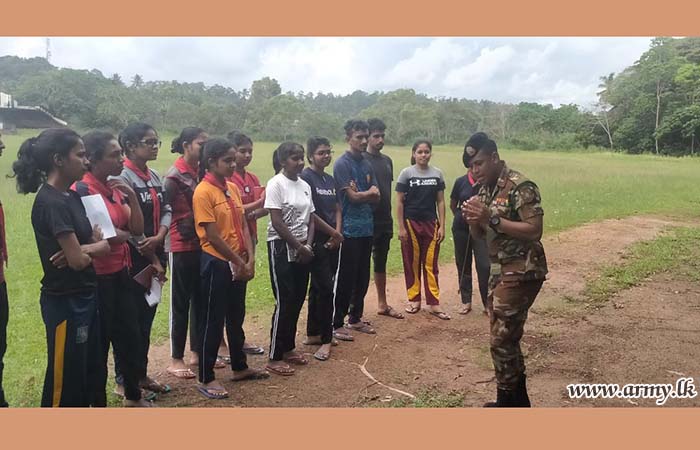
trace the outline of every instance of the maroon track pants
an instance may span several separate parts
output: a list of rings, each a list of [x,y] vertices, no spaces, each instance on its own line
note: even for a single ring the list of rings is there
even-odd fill
[[[440,245],[437,241],[437,233],[438,225],[436,220],[428,221],[416,221],[406,218],[405,223],[409,237],[407,241],[401,243],[402,254],[408,300],[412,302],[421,302],[421,271],[423,280],[426,300],[427,305],[439,305],[438,260]]]

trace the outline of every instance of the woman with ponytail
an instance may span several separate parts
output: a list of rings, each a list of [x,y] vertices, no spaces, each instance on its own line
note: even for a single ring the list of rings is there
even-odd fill
[[[425,296],[429,313],[443,320],[449,320],[450,316],[442,311],[439,301],[440,294],[438,278],[438,258],[440,246],[445,236],[445,204],[444,199],[445,181],[441,170],[429,165],[432,155],[432,144],[430,140],[422,139],[415,142],[412,148],[411,165],[400,172],[395,189],[397,197],[396,211],[399,222],[399,233],[408,301],[406,311],[412,315],[421,310],[421,275],[423,279]]]
[[[164,268],[168,264],[164,249],[164,242],[169,229],[172,217],[171,207],[164,195],[161,179],[155,171],[147,166],[147,162],[156,160],[161,143],[155,129],[149,125],[142,123],[135,123],[127,126],[119,135],[119,143],[126,156],[120,178],[136,192],[138,200],[144,219],[144,234],[139,236],[133,235],[129,242],[132,262],[130,288],[140,306],[139,323],[142,341],[144,346],[141,379],[140,383],[141,387],[156,393],[168,393],[171,387],[160,383],[148,376],[148,353],[150,346],[150,336],[157,305],[150,306],[145,298],[147,290],[133,278],[150,265],[155,267],[158,278],[164,280]],[[117,385],[121,384],[120,362],[118,356],[115,360],[115,371],[117,375]],[[119,385],[117,393],[122,390]]]
[[[24,142],[12,167],[19,192],[24,194],[36,192],[31,214],[31,219],[43,272],[40,300],[42,316],[46,329],[48,359],[41,404],[46,407],[86,407],[96,404],[95,389],[100,370],[99,341],[100,332],[97,308],[97,279],[92,260],[109,254],[110,248],[98,227],[91,227],[78,194],[68,188],[82,178],[88,163],[83,142],[77,133],[68,129],[49,129]]]
[[[195,230],[193,206],[193,194],[199,180],[199,162],[203,147],[209,138],[203,128],[187,127],[172,141],[171,152],[180,154],[165,176],[164,185],[165,194],[172,208],[172,219],[168,236],[165,246],[169,253],[170,277],[170,341],[171,361],[166,371],[176,377],[188,379],[195,378],[196,374],[183,361],[189,321],[189,333],[191,357],[189,365],[199,365],[196,306],[199,306],[200,282],[199,270],[201,251],[198,237]],[[226,366],[220,362],[220,367]]]
[[[100,351],[100,375],[96,388],[96,406],[107,406],[106,395],[106,386],[108,375],[107,365],[110,343],[121,361],[125,392],[124,406],[147,407],[152,404],[142,398],[139,386],[139,368],[144,356],[138,354],[142,347],[138,322],[138,306],[133,297],[124,287],[129,285],[129,271],[131,260],[127,241],[132,234],[140,236],[143,232],[143,216],[134,190],[118,178],[108,181],[108,177],[120,175],[123,167],[123,152],[114,136],[106,132],[91,132],[83,136],[89,170],[82,179],[74,184],[73,188],[80,196],[101,195],[117,235],[108,240],[111,249],[108,255],[94,258],[93,263],[97,276],[98,306],[101,330]]]
[[[200,162],[200,172],[205,172],[193,195],[193,206],[196,230],[202,248],[200,269],[202,289],[199,324],[200,356],[199,360],[198,389],[206,398],[215,399],[227,398],[228,393],[224,387],[215,377],[213,368],[217,360],[219,345],[223,337],[224,324],[228,338],[231,364],[233,374],[232,381],[263,378],[269,376],[266,371],[249,368],[243,348],[244,340],[243,326],[245,311],[246,282],[254,277],[255,256],[239,192],[236,185],[226,180],[232,176],[236,163],[236,152],[232,143],[223,139],[211,139],[205,145]]]
[[[244,210],[253,244],[254,251],[258,243],[257,220],[267,215],[267,210],[263,209],[264,199],[264,188],[255,174],[246,169],[252,161],[253,155],[253,142],[251,138],[244,134],[237,131],[232,131],[227,135],[227,139],[233,144],[236,151],[236,167],[233,174],[228,181],[233,182],[238,187],[244,207]],[[249,343],[245,340],[243,350],[246,354],[257,355],[264,354],[264,349],[257,345]],[[224,342],[221,346],[225,348]]]
[[[306,296],[310,270],[310,263],[314,257],[313,248],[315,225],[311,215],[315,210],[309,185],[300,177],[304,164],[304,148],[299,143],[285,142],[278,147],[273,156],[273,165],[277,174],[268,181],[264,206],[270,212],[270,220],[267,231],[268,256],[271,284],[276,303],[275,309],[272,319],[270,349],[267,370],[282,376],[292,376],[296,371],[289,365],[307,365],[308,361],[301,352],[295,350],[295,340],[298,318]]]

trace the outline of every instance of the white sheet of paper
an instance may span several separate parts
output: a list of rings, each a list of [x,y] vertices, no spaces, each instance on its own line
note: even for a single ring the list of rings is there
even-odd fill
[[[101,195],[96,194],[87,196],[81,197],[88,218],[92,226],[98,225],[102,231],[104,239],[108,239],[117,235],[105,203]]]
[[[160,303],[162,290],[162,286],[160,282],[159,282],[157,278],[153,277],[151,283],[150,292],[145,293],[145,298],[149,306],[153,307],[157,304]]]

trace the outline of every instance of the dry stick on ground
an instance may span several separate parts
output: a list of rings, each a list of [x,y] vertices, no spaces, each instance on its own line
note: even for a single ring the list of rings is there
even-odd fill
[[[490,383],[496,380],[496,377],[494,376],[486,380],[475,381],[474,384],[483,384]]]
[[[412,399],[416,399],[416,396],[410,393],[394,388],[383,383],[379,381],[367,370],[366,366],[368,362],[369,358],[379,345],[375,343],[373,348],[369,355],[367,355],[365,359],[363,364],[359,364],[351,361],[347,361],[338,359],[337,361],[348,363],[357,366],[365,376],[369,378],[373,383],[367,387],[369,387],[375,384],[380,385],[390,390],[408,397]]]

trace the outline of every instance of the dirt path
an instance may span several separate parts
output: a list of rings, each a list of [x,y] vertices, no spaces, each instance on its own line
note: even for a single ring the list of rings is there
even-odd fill
[[[564,393],[568,383],[585,382],[646,383],[673,382],[682,374],[694,376],[700,373],[700,332],[700,287],[686,283],[676,283],[665,275],[621,294],[614,302],[625,307],[619,309],[610,304],[592,312],[571,314],[571,303],[579,297],[588,277],[596,274],[600,265],[619,261],[622,253],[630,244],[656,237],[665,227],[688,224],[655,217],[633,217],[587,225],[547,238],[544,243],[550,265],[550,276],[531,312],[522,343],[527,359],[531,397],[535,406],[599,405],[603,406],[633,406],[625,400],[572,401]],[[488,343],[488,318],[481,314],[480,300],[474,298],[474,311],[465,317],[456,313],[459,306],[456,271],[452,263],[441,267],[440,280],[444,309],[452,315],[452,321],[443,321],[424,312],[399,320],[376,315],[376,296],[372,285],[366,300],[366,316],[378,330],[376,336],[360,335],[351,343],[341,342],[327,362],[318,362],[310,357],[315,348],[301,345],[305,329],[305,309],[299,324],[298,348],[308,353],[311,363],[291,377],[272,376],[268,380],[238,383],[231,382],[229,369],[217,369],[217,375],[229,389],[230,398],[223,401],[208,401],[195,391],[193,380],[178,380],[164,372],[168,359],[168,345],[152,346],[150,366],[157,376],[170,383],[175,391],[159,398],[158,406],[332,407],[377,406],[410,394],[457,392],[464,395],[464,406],[478,406],[494,397],[495,387]],[[269,338],[268,317],[247,319],[246,328],[249,341],[267,345]],[[388,284],[388,295],[393,305],[403,309],[404,287],[402,278],[392,278]],[[668,402],[670,406],[700,406],[700,398]],[[249,365],[262,367],[267,356],[249,357]],[[371,381],[361,370],[361,365],[382,384]],[[638,400],[639,405],[653,405],[653,400]]]

